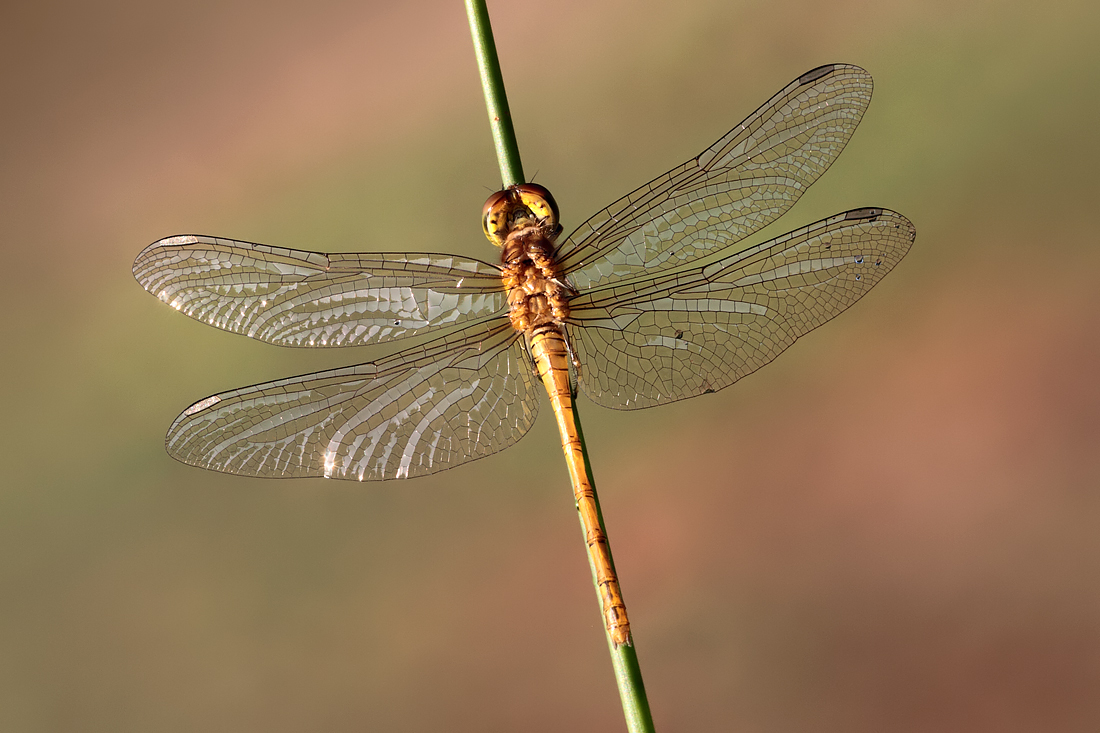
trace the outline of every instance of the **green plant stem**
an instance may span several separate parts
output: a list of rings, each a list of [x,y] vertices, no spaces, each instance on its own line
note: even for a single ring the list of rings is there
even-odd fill
[[[525,182],[517,143],[511,117],[487,8],[484,0],[465,0],[466,7],[497,157],[501,173],[504,188]]]
[[[502,180],[505,187],[525,182],[517,143],[512,123],[485,0],[465,0],[470,25]],[[618,688],[629,733],[653,733],[654,728],[633,639],[627,644],[615,645],[603,621],[601,604],[601,626],[604,626]],[[592,487],[600,528],[606,534],[589,460],[574,400],[573,405],[574,419],[580,439],[585,471]],[[595,564],[589,559],[598,601],[600,594]]]
[[[612,660],[617,685],[629,733],[654,733],[654,727],[642,677],[632,633],[629,644],[615,645],[605,624],[605,634]],[[599,526],[606,538],[607,534],[601,510],[578,412],[576,406],[576,400],[572,400],[572,408],[577,434],[580,439],[584,468],[587,475],[596,507]],[[599,599],[599,590],[596,566],[589,554],[589,561],[593,582]],[[614,561],[608,539],[608,551],[613,571]],[[582,519],[581,524],[583,533],[584,525]]]

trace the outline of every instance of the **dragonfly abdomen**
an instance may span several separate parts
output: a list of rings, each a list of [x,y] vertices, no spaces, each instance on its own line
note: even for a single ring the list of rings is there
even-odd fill
[[[562,328],[554,323],[532,329],[528,335],[528,345],[539,376],[548,394],[557,421],[577,506],[584,532],[589,560],[598,586],[602,613],[607,632],[614,645],[631,644],[631,634],[626,609],[612,559],[607,536],[600,523],[600,511],[592,482],[585,468],[582,443],[573,409],[573,391],[569,376],[569,351]]]

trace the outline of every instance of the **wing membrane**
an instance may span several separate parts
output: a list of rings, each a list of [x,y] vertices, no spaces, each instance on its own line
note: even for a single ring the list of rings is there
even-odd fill
[[[460,332],[368,364],[284,379],[223,393],[195,403],[176,419],[165,438],[169,454],[185,463],[222,472],[267,477],[323,477],[359,480],[378,480],[426,475],[492,454],[518,441],[534,422],[539,404],[537,382],[523,342],[507,321],[494,322],[489,326],[474,323]]]
[[[654,271],[680,266],[728,247],[779,218],[834,161],[849,140],[870,102],[872,79],[862,68],[849,65],[831,65],[813,70],[798,78],[703,153],[624,197],[582,224],[560,247],[559,258],[572,284],[581,291]]]
[[[580,387],[596,404],[619,409],[639,409],[722,389],[771,361],[801,336],[831,319],[864,295],[904,257],[915,238],[915,228],[904,216],[884,209],[861,209],[839,214],[717,261],[646,280],[585,292],[571,301],[570,338],[581,364]]]
[[[502,312],[506,302],[498,268],[477,260],[437,254],[390,253],[370,254],[322,254],[212,237],[182,236],[163,239],[147,247],[134,262],[134,275],[146,290],[192,318],[218,328],[282,346],[354,346],[404,338],[446,326],[459,325]]]

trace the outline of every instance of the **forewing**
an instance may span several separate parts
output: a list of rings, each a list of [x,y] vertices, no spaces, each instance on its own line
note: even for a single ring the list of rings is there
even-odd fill
[[[144,288],[186,315],[218,328],[282,346],[354,346],[404,338],[446,326],[459,325],[502,312],[506,302],[498,269],[481,261],[446,255],[401,253],[323,254],[205,236],[180,236],[160,240],[147,247],[135,260],[133,273]]]
[[[506,320],[491,329],[476,323],[461,332],[368,364],[284,379],[219,394],[195,403],[176,419],[165,438],[169,454],[185,463],[222,472],[263,477],[329,477],[364,481],[411,477],[434,473],[496,452],[518,441],[535,421],[539,402],[537,380],[523,341]]]
[[[915,228],[905,217],[886,209],[862,209],[843,213],[709,264],[646,280],[584,292],[571,302],[569,335],[581,365],[580,385],[585,394],[600,405],[620,409],[644,408],[719,390],[770,362],[798,338],[845,310],[874,286],[906,255],[915,238]]]
[[[659,270],[671,269],[722,250],[779,218],[836,159],[853,133],[870,101],[873,80],[862,68],[849,65],[831,65],[817,68],[792,82],[738,126],[697,157],[632,192],[582,224],[561,246],[558,257],[573,286],[581,291]]]

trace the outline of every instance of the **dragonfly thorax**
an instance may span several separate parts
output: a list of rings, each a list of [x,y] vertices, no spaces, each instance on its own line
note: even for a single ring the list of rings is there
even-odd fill
[[[487,238],[502,249],[502,281],[508,294],[509,316],[512,326],[518,331],[526,333],[533,329],[550,324],[561,325],[569,314],[567,298],[570,291],[554,258],[555,239],[561,230],[558,220],[558,209],[553,197],[547,189],[537,184],[520,184],[491,195],[484,205],[482,223]]]
[[[567,297],[570,291],[553,256],[555,247],[553,239],[556,232],[547,232],[545,226],[536,224],[509,232],[502,248],[502,280],[508,295],[509,315],[512,325],[517,331],[524,332],[548,324],[561,325],[569,316]]]

